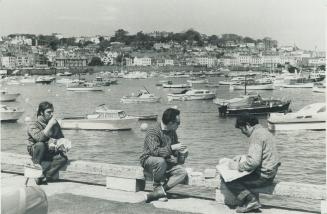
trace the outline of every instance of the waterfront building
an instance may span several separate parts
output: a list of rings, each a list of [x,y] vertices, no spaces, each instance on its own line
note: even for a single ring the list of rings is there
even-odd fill
[[[1,63],[2,67],[7,68],[15,68],[16,64],[16,57],[10,56],[2,56],[1,59]]]
[[[308,65],[311,66],[316,66],[325,65],[326,63],[326,58],[312,58],[308,59]]]
[[[174,60],[170,59],[165,59],[164,61],[164,65],[167,66],[173,66],[174,64]]]
[[[87,58],[85,57],[66,57],[60,56],[62,57],[56,57],[55,62],[55,67],[57,68],[61,68],[78,67],[85,67],[87,64]]]
[[[126,66],[133,66],[133,59],[129,58],[124,58],[126,63]]]
[[[134,60],[134,65],[137,66],[150,66],[151,64],[151,58],[147,57],[143,57],[141,58],[135,57]]]
[[[16,67],[29,67],[33,66],[33,57],[32,57],[29,55],[20,55],[16,56]]]
[[[215,66],[216,64],[216,58],[202,57],[197,57],[196,60],[197,64],[204,66],[211,67]]]

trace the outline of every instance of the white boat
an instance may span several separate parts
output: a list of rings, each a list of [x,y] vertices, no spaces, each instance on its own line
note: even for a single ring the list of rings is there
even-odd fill
[[[140,90],[137,95],[133,94],[128,96],[123,96],[120,101],[123,103],[151,103],[158,102],[160,101],[160,97],[155,96],[155,95],[150,93],[146,90]]]
[[[293,113],[271,113],[267,119],[268,123],[268,130],[297,130],[301,129],[318,130],[326,130],[326,103],[315,103],[306,106],[298,111]]]
[[[62,73],[58,73],[55,75],[60,76],[71,76],[72,74],[72,73],[66,71],[66,72]]]
[[[36,81],[36,79],[32,77],[26,76],[24,76],[20,81],[20,83],[27,84],[31,83],[35,83]]]
[[[259,84],[250,84],[245,86],[244,84],[242,85],[230,85],[230,88],[233,90],[246,90],[244,89],[249,90],[272,90],[274,89],[274,85],[272,84],[261,84],[257,83]]]
[[[164,87],[162,88],[188,88],[192,87],[188,84],[173,84],[168,83],[166,84],[161,85]]]
[[[0,108],[0,120],[3,121],[14,122],[18,120],[22,115],[24,112],[24,110],[14,107],[10,107],[5,105],[1,105]]]
[[[127,74],[125,74],[124,73],[123,78],[130,79],[144,79],[148,78],[148,76],[147,72],[146,72],[134,71],[136,72],[131,72]]]
[[[191,84],[202,84],[203,83],[204,84],[209,82],[208,79],[191,79],[186,81]]]
[[[18,96],[21,94],[19,93],[8,93],[7,91],[3,90],[1,90],[0,93],[0,101],[2,102],[15,101]]]
[[[318,83],[314,83],[314,85],[312,89],[313,92],[320,93],[325,93],[326,91],[326,87],[325,83],[317,82]]]
[[[76,83],[68,84],[66,89],[69,91],[77,91],[81,92],[88,91],[103,91],[102,87],[99,87],[95,85],[97,84],[86,82],[80,82]]]
[[[295,82],[294,83],[290,82],[292,83],[282,85],[283,88],[313,88],[314,83],[312,82],[303,83]]]
[[[35,83],[48,84],[49,84],[56,79],[54,78],[56,77],[46,76],[40,76],[36,79]]]
[[[101,106],[96,109],[96,113],[88,115],[85,117],[80,117],[64,118],[58,121],[62,129],[73,129],[94,130],[128,130],[132,129],[133,125],[137,123],[138,117],[129,116],[122,110],[110,110],[105,106]]]
[[[212,91],[204,89],[189,89],[191,90],[186,89],[179,93],[176,93],[168,94],[167,97],[169,101],[174,100],[180,100],[184,101],[191,100],[210,100],[215,98],[216,94],[214,91]]]
[[[227,99],[217,98],[213,100],[213,103],[217,104],[219,106],[227,105],[234,106],[234,104],[241,105],[243,104],[244,105],[249,103],[249,98],[251,97],[256,98],[260,95],[256,92],[250,92],[245,95],[240,95],[240,97],[236,97],[231,99]]]

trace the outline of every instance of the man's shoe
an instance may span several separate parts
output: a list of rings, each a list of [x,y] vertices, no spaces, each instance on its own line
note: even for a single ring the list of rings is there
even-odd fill
[[[155,188],[154,191],[146,195],[146,203],[148,203],[152,201],[157,200],[160,198],[166,197],[167,195],[162,186],[159,186]]]
[[[256,200],[252,200],[254,201],[251,201],[247,203],[242,206],[237,207],[236,210],[237,213],[245,213],[256,210],[260,208],[261,208],[261,204]]]
[[[159,198],[158,201],[164,202],[168,202],[168,198],[166,197],[161,197],[163,198]]]
[[[40,178],[36,178],[35,181],[37,185],[47,185],[48,184],[46,178],[42,177]]]

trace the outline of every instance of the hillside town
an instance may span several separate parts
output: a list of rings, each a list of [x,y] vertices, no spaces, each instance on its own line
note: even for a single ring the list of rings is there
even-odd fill
[[[85,68],[91,66],[156,66],[160,67],[165,66],[195,66],[211,68],[219,68],[224,67],[236,70],[241,70],[245,68],[256,70],[272,70],[289,65],[299,68],[315,68],[326,63],[326,54],[324,51],[308,50],[304,50],[298,47],[294,44],[283,46],[279,45],[277,41],[267,37],[255,40],[249,37],[244,37],[234,34],[223,34],[219,36],[214,35],[208,36],[191,29],[181,33],[176,33],[161,31],[157,31],[149,33],[138,32],[137,34],[131,35],[123,29],[118,29],[113,36],[95,36],[65,37],[59,33],[54,33],[50,35],[14,34],[6,36],[0,38],[0,68],[9,70],[14,69],[35,68],[44,69]]]

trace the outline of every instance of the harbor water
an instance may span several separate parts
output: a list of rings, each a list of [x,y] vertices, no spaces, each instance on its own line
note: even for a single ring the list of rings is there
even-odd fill
[[[103,92],[79,92],[67,91],[65,85],[53,83],[49,85],[34,84],[16,85],[8,85],[2,83],[2,89],[21,94],[15,102],[4,103],[9,106],[18,106],[25,110],[24,115],[15,123],[1,123],[1,151],[23,154],[27,154],[26,147],[26,117],[35,117],[37,107],[40,102],[46,100],[52,102],[55,108],[55,117],[59,118],[86,115],[92,113],[98,105],[105,104],[112,109],[123,109],[127,114],[135,115],[158,114],[160,119],[162,113],[167,107],[176,106],[181,110],[181,125],[177,131],[180,141],[188,147],[189,155],[185,164],[195,170],[202,171],[207,168],[215,168],[220,158],[227,157],[231,158],[235,155],[247,153],[247,138],[239,130],[234,128],[235,117],[219,117],[217,106],[211,101],[167,101],[167,94],[182,89],[165,89],[155,85],[159,81],[165,79],[162,77],[151,78],[138,80],[118,79],[118,84],[105,87]],[[277,178],[281,181],[299,182],[315,184],[326,184],[326,131],[318,131],[296,130],[298,131],[274,132],[282,163]],[[70,159],[79,159],[107,163],[130,165],[138,165],[143,146],[144,132],[139,128],[143,122],[139,122],[129,131],[98,131],[76,130],[64,130],[64,136],[72,141],[72,148],[69,154]],[[282,98],[291,100],[291,110],[296,111],[306,105],[317,102],[325,102],[325,94],[314,93],[310,89],[288,89],[284,88],[270,91],[259,91],[262,97]],[[122,104],[119,98],[136,92],[145,87],[148,91],[162,97],[160,103]],[[217,98],[232,98],[245,93],[241,91],[230,91],[228,86],[221,86],[216,89]],[[216,84],[225,77],[209,77],[210,84]],[[186,83],[187,77],[186,78],[172,79],[174,83]],[[259,118],[261,124],[266,127],[267,121],[265,115]],[[86,76],[87,79],[95,79],[95,74]],[[146,121],[149,127],[156,122]]]

